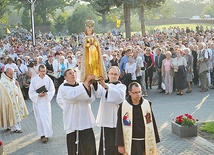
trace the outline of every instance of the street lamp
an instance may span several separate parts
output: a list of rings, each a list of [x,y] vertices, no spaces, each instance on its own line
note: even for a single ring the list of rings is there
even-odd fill
[[[36,1],[37,0],[28,0],[28,1],[31,5],[31,19],[32,33],[32,41],[34,48],[36,46],[35,33],[34,19],[34,9],[35,11],[34,5]]]

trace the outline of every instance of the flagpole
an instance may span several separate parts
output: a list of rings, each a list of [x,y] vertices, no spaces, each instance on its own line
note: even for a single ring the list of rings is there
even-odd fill
[[[34,48],[36,45],[35,31],[34,18],[34,12],[35,8],[34,5],[36,1],[37,0],[28,0],[28,1],[31,5],[31,19],[32,33],[32,41]]]

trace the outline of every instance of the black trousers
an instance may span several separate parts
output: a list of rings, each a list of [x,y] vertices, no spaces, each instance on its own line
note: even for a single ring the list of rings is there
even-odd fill
[[[162,80],[162,72],[159,72],[158,70],[158,89],[161,89],[162,90],[161,86]]]
[[[115,146],[115,140],[116,128],[110,128],[104,127],[105,143],[105,155],[119,155],[118,148],[119,147]],[[98,155],[103,155],[103,128],[102,126],[101,131],[100,139],[99,150]]]
[[[90,129],[86,129],[81,131],[79,131],[79,136],[78,151],[78,155],[96,155],[96,149],[94,133],[91,127]],[[75,131],[75,132],[67,134],[67,143],[68,155],[76,155],[77,147],[76,143],[75,145],[76,139],[76,132],[78,131]]]
[[[132,140],[131,155],[145,155],[145,141],[143,140],[144,141]],[[122,155],[121,153],[120,155]]]

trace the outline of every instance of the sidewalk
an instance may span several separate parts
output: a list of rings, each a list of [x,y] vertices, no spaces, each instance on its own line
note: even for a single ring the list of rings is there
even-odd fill
[[[193,114],[194,118],[199,119],[199,122],[202,122],[210,120],[214,120],[214,102],[214,90],[210,90],[203,93],[199,92],[199,88],[193,87],[192,93],[179,96],[174,93],[170,95],[166,95],[157,91],[155,86],[153,86],[153,89],[148,90],[149,97],[145,97],[152,101],[152,105],[158,128],[160,135],[161,141],[158,145],[158,154],[161,155],[214,155],[214,144],[212,144],[200,137],[188,138],[180,138],[175,135],[171,133],[171,120],[177,116],[186,113]],[[66,137],[65,132],[63,129],[62,115],[62,111],[54,99],[52,102],[52,111],[53,127],[54,135],[50,138],[49,142],[45,144],[41,143],[40,139],[37,135],[36,124],[34,116],[32,109],[32,103],[28,99],[26,103],[29,111],[29,116],[22,121],[22,127],[23,133],[13,133],[7,132],[0,128],[0,140],[2,140],[4,144],[4,154],[17,155],[63,155],[67,154],[66,141]],[[99,143],[100,128],[95,126],[94,130],[97,144]],[[99,104],[99,100],[97,100],[92,106],[93,111],[96,117]]]

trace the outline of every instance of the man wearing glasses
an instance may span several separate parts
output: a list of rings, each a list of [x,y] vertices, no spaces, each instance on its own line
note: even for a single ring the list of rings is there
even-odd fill
[[[160,141],[154,116],[151,107],[151,102],[150,102],[142,97],[142,92],[140,84],[136,82],[133,82],[129,85],[128,90],[129,95],[128,97],[121,105],[118,111],[118,118],[116,132],[116,146],[118,146],[118,152],[122,154],[126,154],[128,155],[135,154],[139,154],[143,155],[152,154],[154,155],[157,154],[157,148],[156,143]]]
[[[104,79],[100,77],[100,80],[97,91],[95,91],[97,97],[101,98],[98,112],[96,121],[97,121],[98,126],[102,127],[101,128],[101,132],[99,148],[99,155],[104,155],[102,154],[111,155],[118,155],[117,147],[115,145],[115,138],[117,119],[117,112],[120,104],[125,100],[126,90],[126,86],[120,82],[118,80],[120,75],[120,71],[118,67],[116,66],[111,66],[108,73],[109,81],[109,83],[105,83]]]

